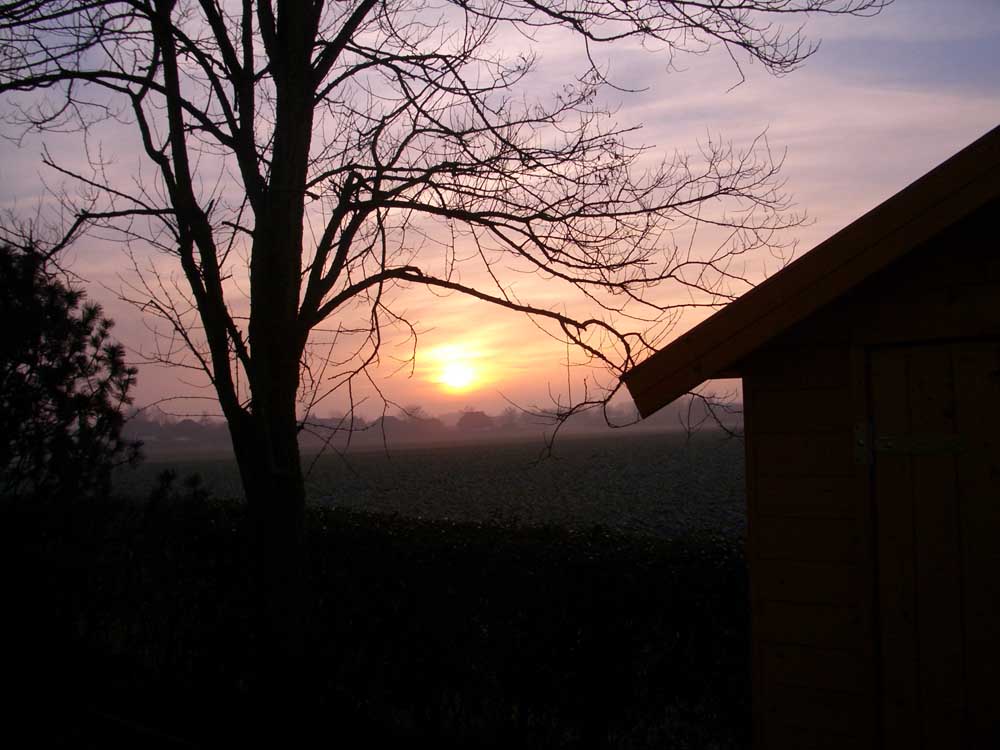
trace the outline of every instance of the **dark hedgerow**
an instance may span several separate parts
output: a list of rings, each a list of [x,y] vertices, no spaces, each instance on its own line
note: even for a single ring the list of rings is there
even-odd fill
[[[135,384],[137,369],[125,364],[123,346],[109,339],[113,322],[103,316],[100,305],[86,302],[83,291],[66,286],[48,266],[45,257],[31,247],[19,248],[0,242],[0,318],[3,322],[3,334],[0,338],[0,493],[7,495],[69,493],[78,497],[108,492],[112,466],[137,459],[139,444],[123,439],[124,409],[131,403],[130,390]]]
[[[351,746],[358,732],[370,739],[429,740],[439,747],[739,748],[749,745],[749,652],[746,580],[739,540],[705,536],[672,541],[621,535],[599,528],[577,533],[558,528],[422,520],[313,507],[307,516],[308,565],[305,695],[300,721],[319,737]],[[22,591],[20,644],[41,704],[68,728],[109,713],[204,746],[232,745],[245,720],[252,635],[245,508],[241,504],[206,499],[193,484],[160,492],[154,503],[120,500],[69,508],[57,529],[42,504],[6,505],[0,523],[0,550],[17,556],[24,574],[13,589]]]

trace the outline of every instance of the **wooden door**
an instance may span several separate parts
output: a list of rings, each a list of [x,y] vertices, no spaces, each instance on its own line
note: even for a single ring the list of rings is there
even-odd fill
[[[869,399],[872,424],[874,503],[884,747],[888,749],[1000,747],[1000,477],[1000,440],[1000,341],[959,341],[879,348],[869,351]]]

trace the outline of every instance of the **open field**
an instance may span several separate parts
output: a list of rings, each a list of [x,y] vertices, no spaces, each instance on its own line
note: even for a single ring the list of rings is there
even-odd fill
[[[695,532],[742,536],[745,528],[743,442],[708,432],[687,439],[683,432],[633,433],[621,431],[609,435],[561,437],[551,457],[540,459],[543,442],[476,442],[464,444],[357,451],[343,457],[332,454],[305,458],[308,500],[329,506],[433,520],[464,522],[498,521],[507,524],[531,526],[554,525],[583,531],[598,526],[625,533],[671,538]],[[158,473],[172,467],[182,476],[199,473],[206,488],[218,497],[238,497],[240,490],[236,465],[228,458],[200,459],[180,457],[169,461],[151,460],[136,469],[121,471],[115,483],[119,492],[144,496],[155,486]]]

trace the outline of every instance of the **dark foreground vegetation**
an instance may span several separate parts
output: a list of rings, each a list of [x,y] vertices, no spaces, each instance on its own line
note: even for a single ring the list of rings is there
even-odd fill
[[[355,745],[354,739],[426,739],[446,747],[613,747],[734,748],[749,745],[749,682],[745,570],[738,540],[704,535],[671,541],[625,536],[597,528],[584,532],[506,524],[435,521],[312,507],[308,516],[309,607],[301,726],[334,744]],[[190,488],[154,494],[147,502],[117,499],[79,504],[23,499],[3,502],[0,529],[6,602],[4,622],[9,684],[18,686],[19,702],[12,712],[33,734],[32,746],[140,744],[145,747],[221,746],[244,739],[250,641],[246,518],[239,504],[210,500]]]

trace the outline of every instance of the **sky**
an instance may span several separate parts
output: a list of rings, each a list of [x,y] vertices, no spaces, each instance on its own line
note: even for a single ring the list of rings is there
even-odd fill
[[[663,59],[636,49],[604,49],[600,54],[610,77],[639,92],[609,96],[619,123],[643,126],[636,139],[656,153],[694,150],[701,139],[720,137],[744,145],[765,130],[772,151],[784,154],[785,188],[808,221],[791,234],[799,256],[1000,123],[1000,3],[995,0],[899,0],[872,19],[824,18],[807,22],[805,36],[821,43],[818,52],[799,69],[778,79],[756,66],[744,67],[745,82],[724,53],[678,59],[678,70],[666,71]],[[388,355],[373,378],[391,402],[441,413],[473,408],[496,412],[511,404],[542,407],[582,396],[584,369],[566,367],[568,349],[519,315],[453,296],[443,297],[412,291],[399,300],[420,331],[415,364],[401,367]],[[115,335],[134,352],[148,351],[150,321],[114,297],[129,272],[120,250],[85,237],[70,251],[69,265],[86,283],[90,296],[103,304],[116,321]],[[42,168],[39,157],[43,145],[70,161],[80,144],[54,136],[28,138],[19,145],[0,141],[0,207],[27,217],[46,199],[45,186],[58,184],[58,176]],[[176,413],[217,413],[209,390],[189,373],[143,364],[136,393],[136,404],[147,404],[165,397],[196,395],[201,400],[168,402]],[[544,80],[559,81],[573,52],[550,45],[540,50],[539,70]],[[99,146],[128,170],[127,140],[111,140]],[[776,269],[779,262],[763,253],[749,269],[757,281]],[[542,282],[525,280],[539,299],[558,308],[560,299],[547,297]],[[671,333],[679,334],[705,317],[702,313],[686,315]],[[333,399],[317,407],[321,417],[343,410],[343,403]],[[371,398],[360,411],[377,414],[382,406]],[[710,387],[727,391],[734,384],[721,382]],[[580,358],[569,351],[570,363]]]

